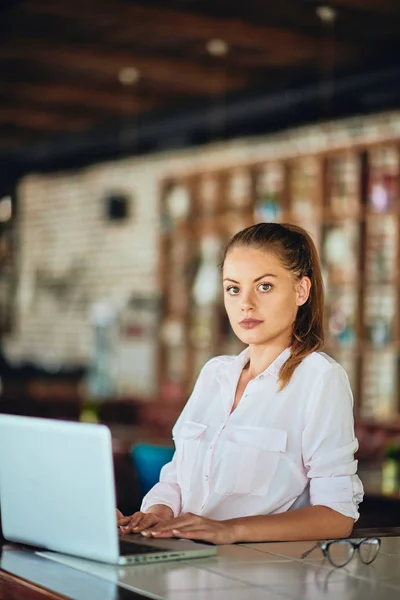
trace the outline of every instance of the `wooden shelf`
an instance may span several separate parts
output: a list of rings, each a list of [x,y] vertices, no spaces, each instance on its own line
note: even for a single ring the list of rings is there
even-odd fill
[[[386,211],[379,212],[381,211],[373,211],[368,209],[365,213],[365,218],[368,219],[375,219],[381,217],[387,217],[400,218],[400,211],[396,210]]]
[[[185,362],[180,382],[187,396],[196,377],[203,356],[210,352],[215,355],[236,346],[225,316],[221,298],[215,300],[207,310],[199,311],[193,298],[196,277],[204,260],[202,248],[206,237],[215,237],[223,245],[234,232],[253,223],[254,219],[293,222],[302,226],[311,233],[319,251],[323,268],[327,276],[326,315],[346,334],[355,336],[355,342],[343,345],[327,332],[326,350],[339,360],[343,360],[351,378],[358,412],[362,414],[365,391],[362,379],[368,376],[370,354],[386,356],[400,354],[400,287],[398,275],[400,271],[400,199],[394,183],[394,164],[398,164],[399,148],[392,143],[388,146],[383,145],[318,155],[262,164],[243,165],[234,185],[230,178],[235,176],[235,169],[222,169],[211,174],[218,183],[218,193],[213,199],[213,211],[203,183],[208,174],[203,173],[169,180],[162,188],[161,196],[162,212],[166,216],[168,208],[168,194],[173,186],[187,186],[191,206],[186,218],[164,233],[160,271],[164,273],[163,286],[164,297],[169,299],[174,292],[174,282],[171,278],[171,248],[180,236],[190,237],[190,251],[181,257],[181,267],[185,273],[186,294],[191,298],[187,311],[168,313],[167,306],[162,317],[164,324],[173,318],[180,321],[183,332],[181,354]],[[160,384],[169,379],[168,366],[173,363],[168,356],[172,351],[164,340],[160,341]],[[396,341],[374,346],[368,337],[369,327],[376,322],[376,338],[390,336]],[[399,412],[398,374],[396,365],[395,383],[392,411],[393,419]],[[367,408],[379,417],[382,407],[371,405],[371,398],[366,396]],[[340,275],[341,265],[351,265],[354,274]],[[193,335],[199,335],[203,350],[193,339]],[[210,262],[209,269],[211,279],[216,275]],[[372,197],[374,186],[379,185],[379,193]],[[372,378],[387,376],[373,371]],[[389,180],[385,174],[388,168],[390,172]],[[231,194],[236,194],[236,205]],[[384,317],[388,322],[377,322]]]

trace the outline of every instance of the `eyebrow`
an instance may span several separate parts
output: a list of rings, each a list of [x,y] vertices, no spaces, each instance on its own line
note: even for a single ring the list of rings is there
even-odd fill
[[[254,282],[257,282],[262,279],[266,277],[277,277],[277,275],[270,273],[266,273],[262,275],[254,280]],[[230,281],[238,284],[241,283],[231,278],[228,277],[223,280],[224,281]]]

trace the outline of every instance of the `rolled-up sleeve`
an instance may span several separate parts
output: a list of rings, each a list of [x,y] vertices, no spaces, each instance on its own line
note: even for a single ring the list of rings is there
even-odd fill
[[[181,492],[177,481],[176,458],[176,453],[171,462],[167,463],[161,470],[160,475],[160,480],[147,494],[143,499],[141,507],[141,510],[145,512],[150,506],[157,504],[162,504],[170,507],[176,517],[180,514],[181,508]]]
[[[172,460],[161,469],[159,482],[152,488],[143,499],[141,507],[141,511],[145,511],[151,506],[157,504],[163,504],[169,506],[172,510],[175,517],[180,515],[182,504],[182,500],[181,489],[178,480],[178,470],[179,468],[176,451]],[[210,359],[203,367],[196,382],[192,393],[176,422],[173,428],[173,438],[175,438],[177,433],[186,419],[190,419],[192,407],[195,403],[197,398],[201,398],[202,388],[204,385],[204,380],[207,380],[207,367],[216,359]]]
[[[359,518],[358,506],[363,497],[363,486],[357,474],[357,462],[353,457],[359,445],[354,433],[353,399],[347,375],[343,368],[335,362],[319,377],[310,393],[302,439],[302,449],[304,466],[310,482],[310,504],[315,505],[323,505],[355,520]]]

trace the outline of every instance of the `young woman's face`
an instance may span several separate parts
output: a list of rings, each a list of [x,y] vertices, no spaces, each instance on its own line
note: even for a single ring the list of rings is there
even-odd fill
[[[290,272],[284,268],[280,260],[272,253],[247,247],[236,247],[229,251],[223,267],[224,303],[233,330],[239,339],[246,344],[253,345],[277,344],[289,346],[292,338],[292,327],[295,320],[298,308],[308,300],[311,283],[307,276],[299,280],[295,280]]]

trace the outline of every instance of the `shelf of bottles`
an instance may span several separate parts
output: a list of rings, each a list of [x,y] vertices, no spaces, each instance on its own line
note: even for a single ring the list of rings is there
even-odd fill
[[[289,186],[290,221],[304,228],[311,236],[318,249],[320,246],[321,220],[322,200],[321,196],[322,186],[322,169],[321,160],[316,157],[307,157],[292,161],[288,170]]]
[[[397,316],[398,310],[398,299],[399,213],[398,209],[399,197],[399,155],[397,146],[382,146],[369,150],[368,155],[368,183],[367,190],[365,260],[365,281],[364,285],[365,295],[363,318],[366,344],[363,364],[362,381],[362,402],[361,411],[363,416],[378,419],[387,419],[397,412],[398,392],[397,386],[399,341]]]
[[[199,372],[204,364],[215,352],[218,340],[217,332],[218,326],[220,290],[221,286],[218,268],[219,260],[223,242],[221,238],[222,218],[222,208],[220,200],[224,193],[224,184],[222,176],[205,175],[196,180],[195,193],[195,216],[196,230],[195,235],[197,250],[191,270],[192,274],[192,284],[188,291],[190,307],[188,326],[188,343],[187,350],[190,363],[187,372],[188,387],[191,389]]]
[[[224,310],[220,265],[224,245],[232,235],[246,226],[259,222],[293,222],[303,227],[312,235],[320,255],[326,292],[326,352],[335,358],[347,371],[361,417],[387,420],[398,414],[398,390],[400,330],[398,314],[400,289],[398,282],[399,262],[399,148],[389,145],[317,156],[306,157],[201,173],[167,182],[163,188],[161,207],[162,246],[161,251],[161,274],[164,292],[161,338],[160,382],[172,382],[183,390],[186,398],[191,390],[201,368],[210,357],[220,354],[237,354],[244,347],[233,333]]]
[[[220,266],[224,245],[232,235],[253,222],[252,208],[253,204],[253,175],[250,169],[233,169],[225,172],[203,174],[193,178],[172,183],[164,187],[161,212],[162,240],[162,261],[161,270],[164,275],[164,296],[161,335],[160,385],[170,382],[189,393],[192,388],[201,368],[208,359],[217,354],[235,354],[244,347],[232,332],[224,310]]]
[[[12,213],[12,203],[11,196],[5,196],[0,201],[0,333],[8,333],[12,331],[13,323],[13,313],[16,278],[16,266],[15,261],[16,255],[15,251],[16,243],[16,232],[15,225]]]
[[[222,221],[223,225],[220,231],[221,251],[229,239],[237,232],[252,224],[254,220],[253,214],[255,178],[253,170],[248,168],[237,168],[226,173],[224,177],[224,187],[221,202]],[[218,315],[219,327],[217,327],[218,337],[216,346],[211,354],[225,354],[231,355],[239,353],[244,347],[232,331],[223,303],[223,290],[220,270],[218,270],[219,287],[217,293],[216,314]],[[221,262],[222,251],[219,257],[219,265]]]
[[[287,209],[286,194],[286,168],[284,164],[280,162],[272,162],[261,166],[256,170],[255,177],[255,189],[254,222],[279,222],[286,221],[289,217]]]
[[[360,335],[357,316],[361,290],[359,262],[360,250],[360,204],[361,168],[359,156],[355,153],[344,153],[326,158],[326,171],[324,209],[324,216],[321,226],[321,244],[320,251],[326,294],[326,351],[334,357],[347,371],[353,390],[357,389],[358,350]]]
[[[163,298],[160,337],[160,362],[163,375],[160,386],[172,383],[177,395],[183,394],[187,367],[188,318],[190,306],[187,292],[191,282],[191,267],[196,251],[192,236],[193,227],[192,223],[193,207],[193,185],[190,180],[165,182],[163,187],[161,201],[161,250],[162,262],[159,275],[163,292]]]

